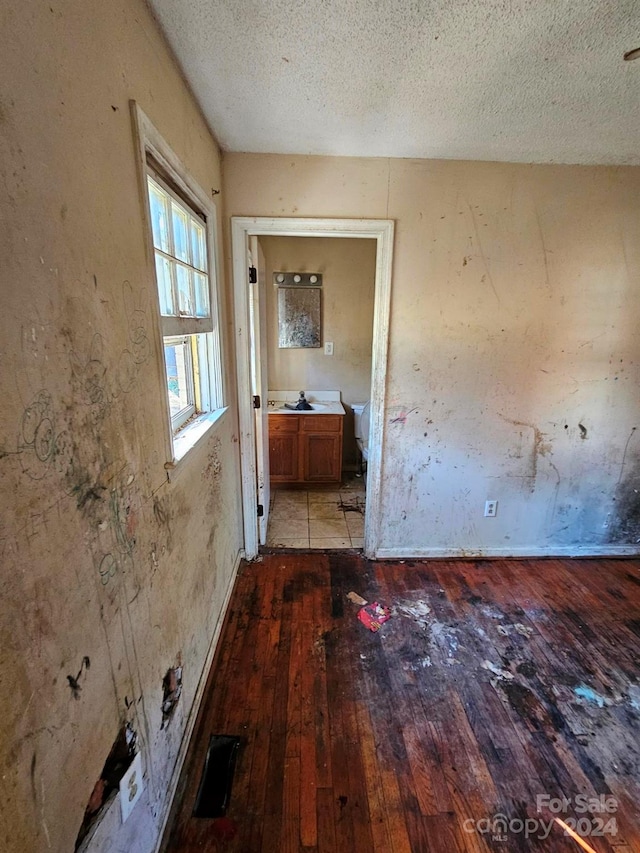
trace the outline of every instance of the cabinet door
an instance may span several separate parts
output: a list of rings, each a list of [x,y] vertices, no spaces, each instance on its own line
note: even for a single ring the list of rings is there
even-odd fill
[[[298,420],[297,416],[287,416],[269,415],[269,455],[270,477],[273,482],[294,482],[300,478],[299,461]]]
[[[295,481],[299,480],[298,459],[298,435],[293,433],[284,433],[269,436],[269,452],[270,476],[273,481]]]
[[[306,481],[313,482],[339,482],[341,478],[342,446],[342,435],[338,433],[324,433],[320,434],[303,434],[303,476]]]

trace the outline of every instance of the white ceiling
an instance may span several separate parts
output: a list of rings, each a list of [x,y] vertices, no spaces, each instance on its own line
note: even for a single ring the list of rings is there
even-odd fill
[[[152,7],[222,148],[230,151],[541,162],[640,164],[640,61],[623,62],[623,53],[640,45],[640,0],[149,0]]]

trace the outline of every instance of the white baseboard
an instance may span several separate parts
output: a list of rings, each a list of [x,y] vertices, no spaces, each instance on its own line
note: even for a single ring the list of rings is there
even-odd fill
[[[619,557],[628,556],[633,557],[640,556],[640,546],[550,546],[546,547],[468,549],[442,548],[381,548],[377,549],[373,558],[381,560],[463,558],[475,559],[480,558],[505,558],[510,557],[519,559],[552,557]]]
[[[234,587],[240,563],[244,557],[244,550],[240,549],[237,554],[232,572],[226,592],[224,602],[216,624],[195,694],[168,789],[165,812],[154,853],[162,853],[168,821],[171,814],[173,802],[202,700],[210,671]]]

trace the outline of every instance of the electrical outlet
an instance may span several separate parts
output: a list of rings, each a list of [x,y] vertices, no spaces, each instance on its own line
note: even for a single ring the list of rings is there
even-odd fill
[[[488,500],[485,502],[484,517],[495,517],[497,514],[497,510],[498,500]]]
[[[333,356],[334,352],[334,346],[333,342],[325,342],[324,347],[324,354],[326,355]]]
[[[134,758],[131,764],[122,777],[119,784],[122,818],[123,823],[126,821],[142,793],[144,787],[141,757],[141,753],[139,751]]]

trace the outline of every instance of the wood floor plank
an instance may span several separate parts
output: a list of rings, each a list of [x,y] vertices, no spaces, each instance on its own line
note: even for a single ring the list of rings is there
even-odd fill
[[[280,838],[280,850],[284,853],[298,853],[301,846],[300,831],[300,755],[287,755],[284,768],[284,781],[282,819],[282,830]]]
[[[337,853],[338,849],[336,839],[334,812],[334,803],[333,790],[329,788],[318,788],[316,796],[318,836],[318,853]]]
[[[378,769],[378,763],[374,738],[373,738],[371,721],[365,704],[361,701],[356,701],[356,713],[365,787],[372,831],[373,853],[386,853],[394,850],[390,830],[381,776]]]
[[[314,575],[310,574],[304,578],[300,618],[301,622],[300,725],[300,831],[301,842],[304,847],[313,847],[317,845],[317,776],[315,696],[315,686],[318,676],[315,665],[314,644],[315,640],[314,617]]]
[[[316,780],[317,789],[332,787],[329,712],[327,693],[327,670],[325,638],[331,627],[329,608],[325,606],[329,599],[327,582],[317,584],[314,590],[312,619],[314,627],[312,657],[311,665],[314,667],[315,675],[313,686],[313,708],[315,724],[315,740]]]
[[[326,639],[327,663],[327,690],[330,713],[329,727],[330,731],[330,751],[333,783],[332,788],[333,815],[337,850],[353,850],[355,842],[353,825],[350,819],[350,812],[345,812],[350,794],[348,761],[351,749],[343,719],[343,709],[342,690],[336,657],[338,636],[334,629]]]
[[[291,614],[292,606],[290,580],[290,572],[280,573],[282,583],[279,604],[280,631],[276,670],[268,762],[268,774],[265,784],[264,813],[261,852],[266,853],[277,851],[282,825],[283,796],[287,722],[287,711],[289,687],[289,663],[291,647]],[[245,804],[234,802],[240,811]]]
[[[283,583],[280,573],[272,572],[269,587],[265,586],[262,618],[268,622],[268,629],[262,632],[264,637],[263,656],[261,661],[262,675],[259,687],[253,685],[260,699],[254,703],[254,710],[249,724],[255,726],[255,738],[247,799],[247,822],[243,837],[246,849],[258,851],[262,849],[263,825],[269,769],[269,758],[276,686],[277,663],[281,626],[282,589]],[[245,827],[244,820],[240,825]]]
[[[354,682],[355,674],[354,662],[359,653],[360,623],[350,622],[342,626],[342,639],[341,656],[334,661],[338,668],[341,676],[341,719],[344,741],[347,751],[344,757],[348,788],[348,792],[345,799],[337,799],[337,809],[341,819],[350,821],[353,833],[353,845],[352,850],[364,853],[373,849],[372,829],[358,726],[356,709],[357,695]]]

